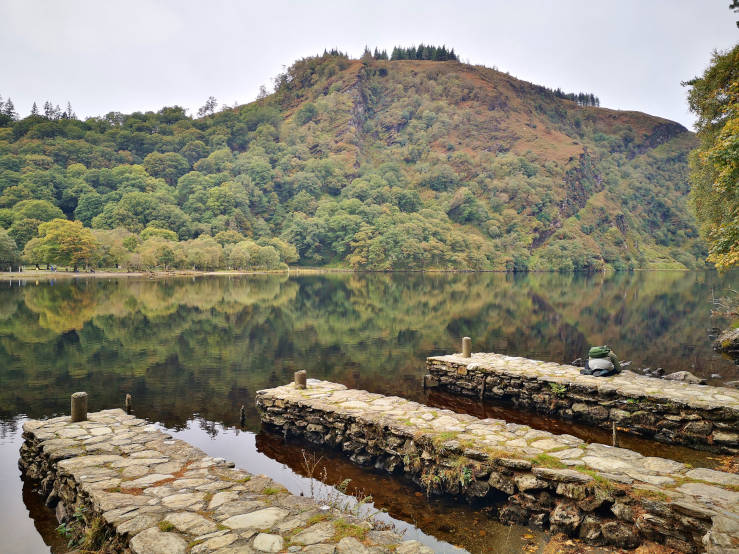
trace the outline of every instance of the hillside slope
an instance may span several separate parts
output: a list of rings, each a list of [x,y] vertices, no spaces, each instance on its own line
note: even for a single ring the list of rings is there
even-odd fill
[[[66,215],[96,229],[124,228],[136,234],[118,254],[110,244],[98,262],[158,265],[162,241],[176,238],[157,229],[172,229],[180,242],[166,254],[168,265],[238,266],[247,263],[234,245],[247,239],[275,247],[283,261],[295,261],[288,248],[293,245],[304,265],[343,265],[370,269],[413,268],[598,270],[608,265],[618,269],[701,266],[705,254],[687,205],[687,156],[695,137],[679,124],[646,114],[580,106],[547,90],[491,69],[454,62],[354,60],[338,55],[302,59],[277,78],[275,92],[256,102],[192,120],[180,108],[166,108],[157,113],[113,114],[85,121],[34,116],[0,126],[0,208],[0,221],[21,246],[33,237],[39,220],[50,219],[49,212],[29,205],[28,199],[46,199]],[[113,241],[110,233],[96,232],[100,242]],[[210,258],[206,264],[194,263],[193,255]]]

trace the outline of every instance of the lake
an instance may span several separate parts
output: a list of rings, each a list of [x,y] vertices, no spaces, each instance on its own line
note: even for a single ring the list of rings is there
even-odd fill
[[[568,363],[584,355],[590,345],[609,344],[623,360],[632,360],[631,369],[663,367],[667,373],[686,369],[716,385],[739,378],[739,366],[711,350],[712,329],[729,323],[711,315],[711,300],[737,287],[737,273],[663,271],[589,275],[556,274],[436,273],[265,275],[155,279],[60,279],[56,281],[0,281],[0,494],[3,511],[0,528],[8,552],[64,551],[51,516],[17,471],[20,426],[26,417],[41,418],[68,413],[71,392],[88,391],[90,411],[121,406],[127,392],[133,396],[135,414],[161,425],[213,455],[226,457],[251,472],[269,474],[295,492],[310,493],[300,446],[262,433],[254,404],[255,391],[289,382],[297,369],[306,369],[309,377],[336,381],[354,388],[395,395],[485,417],[502,417],[558,432],[569,432],[594,440],[608,440],[598,431],[520,412],[505,406],[487,406],[421,390],[425,357],[458,351],[462,335],[473,338],[473,349]],[[490,549],[518,552],[528,544],[543,544],[541,536],[520,528],[508,528],[489,520],[483,508],[427,499],[402,480],[359,469],[330,452],[321,452],[331,484],[350,477],[356,490],[362,489],[399,529],[441,551],[454,551],[453,544],[474,552]],[[624,446],[710,466],[708,455],[631,438]],[[246,429],[238,429],[241,404],[247,412]]]

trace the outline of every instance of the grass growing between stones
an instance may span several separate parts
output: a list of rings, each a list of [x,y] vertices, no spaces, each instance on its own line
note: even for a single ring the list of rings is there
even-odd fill
[[[283,488],[279,487],[264,487],[266,488],[262,489],[261,493],[265,495],[273,495],[285,492],[287,492],[287,490]]]
[[[446,431],[440,433],[433,438],[434,444],[438,446],[443,443],[456,438],[459,434],[459,432],[453,431]]]
[[[558,458],[542,453],[529,460],[538,466],[546,467],[553,469],[563,469],[567,468],[567,465],[561,462]]]
[[[719,488],[735,492],[739,492],[739,486],[737,485],[716,483],[684,476],[674,476],[674,483],[662,486],[666,489],[675,489],[686,483],[697,483]]]
[[[84,533],[77,545],[79,550],[84,551],[96,551],[101,550],[106,542],[109,538],[109,529],[105,527],[105,523],[102,517],[95,517],[86,528]]]
[[[330,515],[326,513],[319,513],[309,518],[306,523],[306,526],[311,526],[315,524],[325,520],[330,519]]]
[[[629,493],[633,498],[640,499],[645,499],[665,501],[669,501],[671,498],[665,493],[661,491],[654,490],[648,489],[632,488]]]
[[[606,491],[610,491],[614,490],[615,486],[614,482],[595,471],[586,467],[582,465],[574,467],[574,469],[593,478],[595,485],[602,489]]]
[[[175,526],[171,523],[167,521],[160,521],[158,525],[158,528],[163,532],[170,532],[174,530]]]
[[[342,518],[333,522],[335,530],[334,536],[332,537],[332,541],[337,542],[344,538],[349,537],[355,538],[361,542],[365,540],[368,532],[368,528],[348,522]]]

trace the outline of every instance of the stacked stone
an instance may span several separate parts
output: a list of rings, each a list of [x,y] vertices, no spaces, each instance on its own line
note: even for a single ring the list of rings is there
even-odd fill
[[[142,554],[277,552],[310,552],[322,554],[404,552],[408,554],[433,552],[416,541],[403,541],[396,533],[374,528],[371,523],[303,497],[294,496],[265,476],[256,476],[235,468],[224,460],[212,458],[181,440],[177,440],[121,410],[106,410],[90,414],[86,421],[71,422],[69,417],[26,421],[19,465],[26,476],[36,481],[48,507],[55,509],[60,522],[66,523],[79,540],[85,531],[96,535],[88,537],[100,551]],[[354,536],[341,536],[348,528]]]
[[[573,436],[553,434],[500,420],[478,418],[436,409],[400,398],[347,389],[341,384],[310,380],[306,389],[297,389],[293,384],[257,392],[257,405],[264,425],[288,437],[296,435],[317,444],[339,448],[357,464],[407,476],[430,494],[460,495],[483,500],[497,507],[500,520],[548,528],[595,543],[632,548],[649,539],[686,552],[724,552],[739,542],[739,475],[704,469],[693,469],[682,463],[597,444],[588,444]]]
[[[575,420],[610,430],[614,422],[622,430],[670,444],[679,444],[726,454],[739,454],[739,390],[727,388],[697,385],[642,376],[627,372],[611,377],[597,377],[581,375],[578,367],[491,353],[476,353],[467,358],[459,354],[427,358],[425,384],[456,394],[484,399],[509,401],[519,407],[562,418]]]

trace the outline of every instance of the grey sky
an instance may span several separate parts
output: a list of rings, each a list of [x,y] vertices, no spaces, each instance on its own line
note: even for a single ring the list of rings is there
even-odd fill
[[[334,47],[358,57],[365,44],[389,49],[394,45],[426,43],[452,45],[464,60],[504,70],[519,78],[568,91],[595,92],[604,107],[637,110],[679,121],[688,127],[692,122],[680,82],[704,71],[712,50],[732,47],[739,38],[735,15],[728,8],[729,0],[646,0],[456,1],[340,0],[330,1],[138,0],[0,0],[0,95],[12,98],[20,114],[26,116],[34,99],[41,105],[47,99],[64,107],[69,100],[79,116],[101,115],[111,111],[146,111],[177,104],[194,112],[210,94],[223,103],[244,103],[255,99],[260,84],[271,86],[271,78],[296,59]]]

